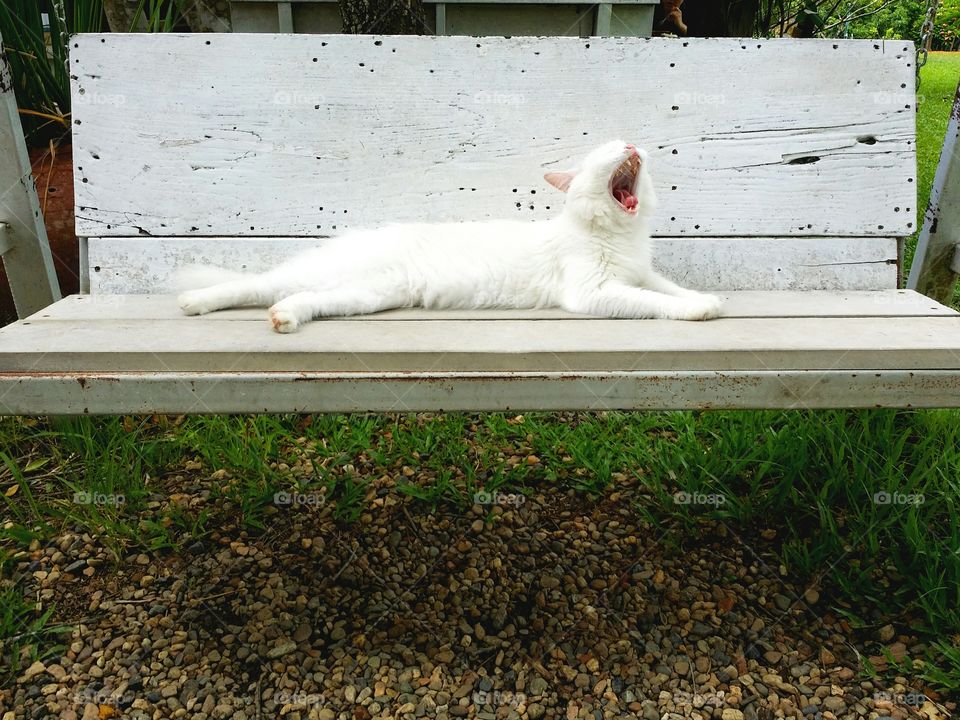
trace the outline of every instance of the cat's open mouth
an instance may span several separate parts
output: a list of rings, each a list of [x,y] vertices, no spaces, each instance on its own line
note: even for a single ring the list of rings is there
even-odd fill
[[[616,168],[611,177],[610,184],[610,191],[612,196],[625,212],[636,213],[639,202],[636,196],[637,186],[640,167],[640,158],[637,154],[633,154]]]

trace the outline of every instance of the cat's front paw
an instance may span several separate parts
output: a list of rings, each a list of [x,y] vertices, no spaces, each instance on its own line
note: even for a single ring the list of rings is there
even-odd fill
[[[177,299],[179,306],[185,315],[198,315],[207,313],[211,311],[209,304],[206,299],[202,290],[186,291],[180,294]]]
[[[712,319],[719,316],[722,305],[722,301],[719,297],[709,294],[699,294],[695,297],[686,298],[686,306],[680,319],[694,321],[700,321]]]
[[[296,332],[299,327],[299,322],[296,317],[292,312],[274,307],[270,309],[269,314],[270,320],[274,330],[280,333],[289,333]]]

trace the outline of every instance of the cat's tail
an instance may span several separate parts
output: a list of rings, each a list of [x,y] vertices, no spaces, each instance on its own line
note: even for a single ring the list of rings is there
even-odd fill
[[[174,292],[180,293],[185,291],[205,288],[246,277],[246,274],[214,266],[195,264],[187,264],[175,269],[173,277]]]

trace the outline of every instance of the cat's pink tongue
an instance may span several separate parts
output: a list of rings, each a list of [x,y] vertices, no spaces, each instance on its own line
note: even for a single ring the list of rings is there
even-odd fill
[[[626,190],[620,189],[614,190],[614,195],[618,201],[622,205],[627,209],[632,209],[638,206],[638,199]]]

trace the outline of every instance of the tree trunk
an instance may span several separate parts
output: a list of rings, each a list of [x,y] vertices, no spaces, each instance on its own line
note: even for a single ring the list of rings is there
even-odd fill
[[[190,28],[191,32],[231,32],[231,25],[230,5],[229,0],[206,0],[199,2],[189,0],[181,3],[184,18]]]
[[[351,34],[432,34],[433,31],[427,22],[421,0],[340,0],[339,4],[343,25],[343,32]]]
[[[685,0],[682,6],[683,21],[688,26],[687,35],[694,37],[750,37],[754,35],[761,4],[760,0]]]
[[[111,32],[130,32],[134,23],[134,17],[138,4],[138,0],[103,0],[103,6],[109,28]],[[132,29],[141,31],[146,30],[145,25],[141,17],[137,27]]]

